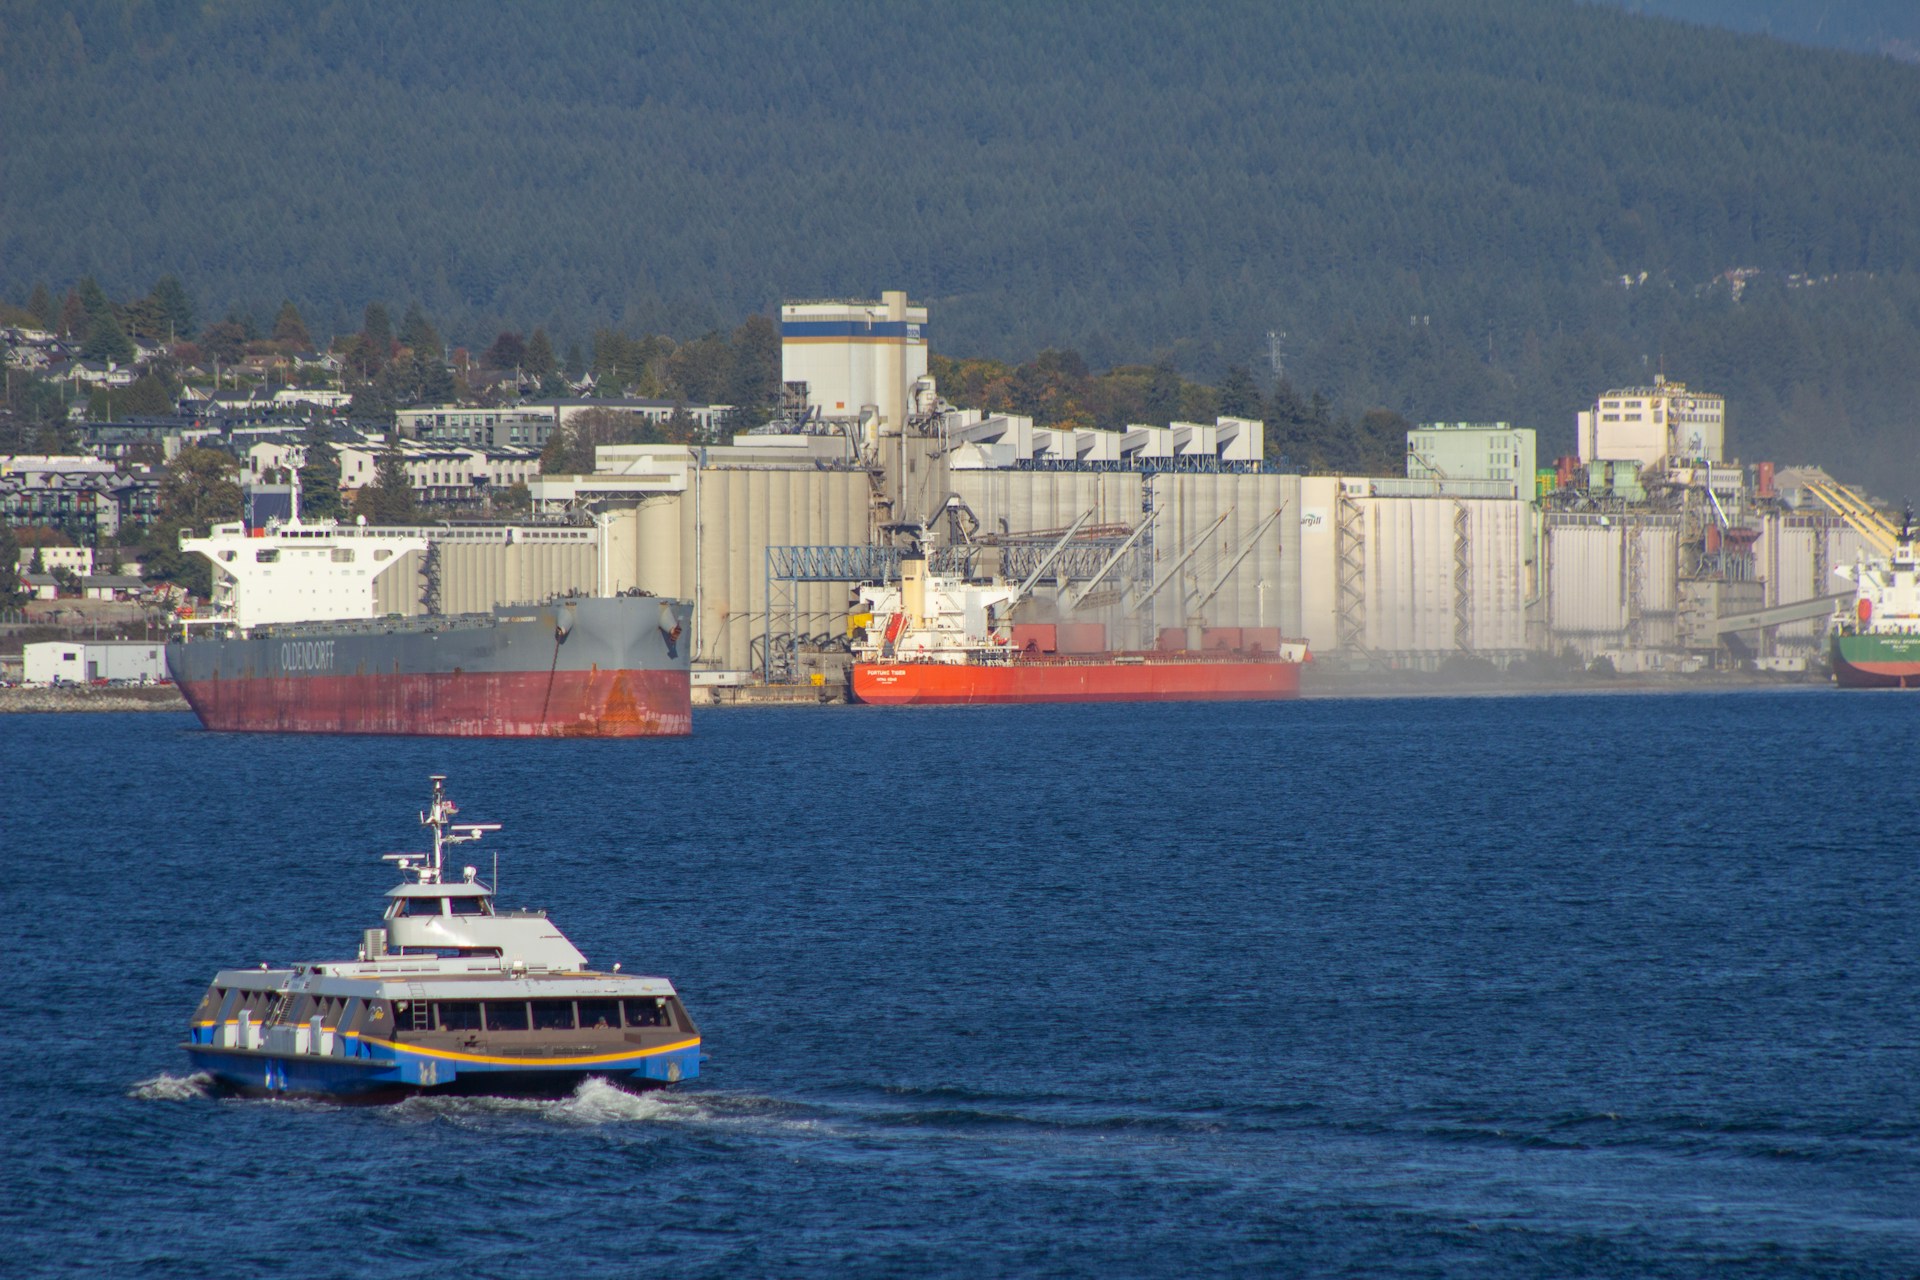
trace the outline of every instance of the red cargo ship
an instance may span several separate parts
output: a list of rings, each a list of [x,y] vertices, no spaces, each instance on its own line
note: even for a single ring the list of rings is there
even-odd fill
[[[882,705],[1128,701],[1268,700],[1298,697],[1301,665],[1311,659],[1304,642],[1283,640],[1277,628],[1168,628],[1152,650],[1113,651],[1106,648],[1105,627],[1099,623],[1005,624],[995,620],[1019,595],[1015,590],[925,575],[924,560],[904,559],[900,587],[861,588],[866,616],[855,638],[851,691],[858,701]]]

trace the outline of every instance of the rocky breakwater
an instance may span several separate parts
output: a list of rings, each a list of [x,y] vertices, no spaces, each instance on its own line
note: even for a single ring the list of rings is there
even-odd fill
[[[107,686],[63,685],[59,686],[22,686],[0,689],[0,713],[92,711],[107,712],[143,711],[186,712],[190,707],[173,685],[143,686]]]

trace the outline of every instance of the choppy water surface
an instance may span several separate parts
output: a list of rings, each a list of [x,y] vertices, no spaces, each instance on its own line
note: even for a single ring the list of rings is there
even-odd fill
[[[220,736],[175,715],[0,717],[5,947],[0,1227],[6,1275],[529,1276],[630,1275],[1913,1275],[1920,1267],[1920,894],[1910,773],[1920,754],[1920,698],[1801,693],[1318,702],[1284,706],[713,711],[684,742],[506,743]],[[473,820],[498,820],[504,900],[549,907],[595,962],[673,976],[701,1024],[711,1058],[696,1085],[637,1098],[594,1084],[559,1102],[416,1100],[383,1109],[210,1099],[176,1046],[216,966],[350,954],[391,876],[375,853],[418,846],[413,817],[436,770]]]

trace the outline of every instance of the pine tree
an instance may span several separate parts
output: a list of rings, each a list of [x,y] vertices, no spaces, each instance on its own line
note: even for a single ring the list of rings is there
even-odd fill
[[[442,361],[444,355],[441,337],[418,303],[411,303],[405,314],[399,337],[402,345],[412,350],[416,357],[429,356],[436,362]]]
[[[503,371],[523,368],[527,345],[517,332],[501,331],[482,357],[488,368]]]
[[[316,427],[307,430],[303,453],[303,462],[298,472],[300,485],[302,518],[311,520],[338,519],[346,514],[339,486],[341,472],[337,454],[326,441],[324,429]]]
[[[522,366],[528,374],[544,381],[555,373],[557,368],[556,360],[550,339],[543,328],[537,328],[527,342],[524,353]]]
[[[283,302],[276,318],[272,337],[274,341],[294,351],[304,351],[312,349],[312,340],[299,311],[291,299]]]
[[[1155,425],[1166,426],[1180,413],[1182,381],[1171,361],[1164,359],[1154,364],[1146,390],[1144,409],[1149,422]]]
[[[81,353],[84,359],[104,362],[117,365],[131,363],[136,356],[134,346],[110,308],[89,318],[87,337],[82,344]]]
[[[1231,365],[1218,389],[1219,411],[1224,416],[1254,419],[1261,418],[1263,411],[1261,396],[1249,370],[1245,366]]]
[[[14,608],[25,602],[27,594],[19,569],[19,545],[11,527],[0,523],[0,607]]]
[[[158,304],[170,330],[168,336],[174,340],[190,338],[195,334],[195,306],[181,281],[174,275],[166,275],[156,282],[150,296]]]
[[[376,371],[391,359],[394,340],[392,325],[387,309],[378,302],[367,304],[364,312],[362,336],[366,341],[366,354]]]
[[[48,288],[44,282],[36,282],[29,296],[26,306],[27,311],[34,316],[40,328],[50,332],[54,330],[59,321],[59,311],[52,299]]]
[[[360,489],[355,497],[354,508],[357,515],[364,515],[371,525],[403,525],[417,523],[419,514],[397,433],[389,433],[386,448],[377,464],[374,483]]]

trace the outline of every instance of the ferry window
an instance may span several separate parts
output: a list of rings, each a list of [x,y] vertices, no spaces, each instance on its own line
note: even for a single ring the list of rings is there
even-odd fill
[[[583,1028],[616,1028],[620,1027],[619,1001],[612,999],[593,999],[578,1001],[579,1024]]]
[[[485,1005],[486,1029],[492,1031],[523,1031],[529,1028],[528,1007],[524,1001],[488,1001]]]
[[[279,559],[278,549],[263,549],[256,552],[256,561],[260,563],[273,563]]]
[[[479,897],[454,897],[448,899],[452,914],[458,916],[470,916],[484,914],[483,899]]]
[[[630,999],[623,1001],[626,1018],[626,1025],[631,1028],[638,1027],[656,1027],[669,1025],[665,1007],[665,1001],[659,998],[646,999]]]
[[[442,914],[441,899],[433,898],[412,897],[399,899],[400,906],[396,914],[400,916],[432,916]]]
[[[538,1000],[531,1002],[534,1030],[571,1030],[575,1027],[572,1002],[564,1000]]]
[[[437,1026],[444,1031],[481,1030],[480,1002],[476,1001],[443,1001],[435,1004]]]

